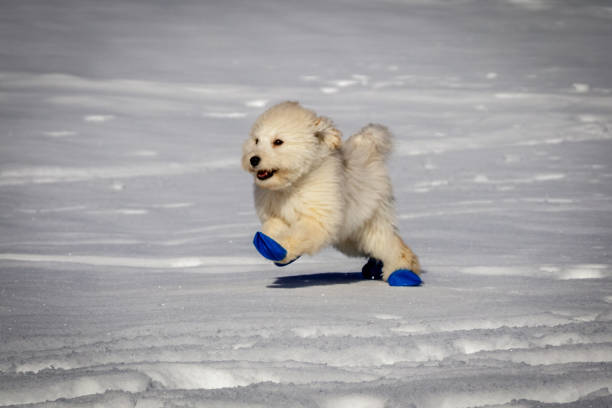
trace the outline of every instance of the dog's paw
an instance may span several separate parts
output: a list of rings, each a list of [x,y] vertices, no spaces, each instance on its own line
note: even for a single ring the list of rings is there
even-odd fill
[[[368,262],[363,266],[362,270],[362,274],[364,279],[373,280],[378,280],[382,279],[382,269],[383,265],[382,261],[378,260],[374,258],[369,258]]]
[[[286,249],[272,238],[261,232],[256,232],[253,241],[254,246],[261,255],[267,259],[275,262],[275,265],[279,266],[279,267],[288,265],[298,259],[300,257],[289,257]]]
[[[406,269],[398,269],[392,273],[389,277],[387,281],[390,286],[419,286],[423,283],[421,279],[417,274],[410,270]]]

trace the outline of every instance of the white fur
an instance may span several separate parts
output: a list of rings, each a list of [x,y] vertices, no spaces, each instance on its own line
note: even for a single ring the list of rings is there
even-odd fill
[[[282,262],[287,262],[304,253],[313,254],[330,244],[349,256],[372,257],[383,261],[383,279],[387,280],[391,273],[402,268],[420,273],[418,259],[398,235],[395,227],[392,189],[385,162],[392,147],[391,133],[383,125],[369,124],[342,144],[341,134],[330,119],[322,117],[294,102],[283,102],[264,112],[253,125],[249,139],[243,145],[242,164],[245,170],[253,174],[255,182],[255,207],[262,224],[262,232],[279,242],[287,251],[287,257]],[[261,181],[257,176],[259,170],[275,171],[272,177]],[[251,166],[250,159],[255,156],[261,158],[257,166]],[[280,140],[283,144],[275,144],[275,140]]]

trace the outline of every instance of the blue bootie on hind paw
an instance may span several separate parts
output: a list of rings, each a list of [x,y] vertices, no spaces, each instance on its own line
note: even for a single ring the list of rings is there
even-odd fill
[[[388,284],[391,286],[419,286],[423,283],[420,277],[411,270],[403,269],[399,269],[391,274],[388,280]],[[364,279],[373,280],[378,280],[382,279],[382,274],[383,262],[374,258],[369,258],[367,263],[362,267],[362,274]]]
[[[256,232],[255,237],[254,235],[253,243],[258,252],[264,257],[269,260],[274,261],[276,266],[285,266],[295,261],[298,257],[284,264],[277,262],[282,260],[286,257],[287,253],[286,249],[272,238],[266,235],[261,232]]]
[[[363,266],[362,271],[362,275],[364,279],[373,280],[378,280],[382,279],[382,269],[383,265],[382,261],[378,260],[374,258],[369,258],[367,263]]]
[[[389,286],[419,286],[423,283],[421,279],[417,274],[410,270],[404,269],[400,269],[395,271],[389,276],[388,281]]]

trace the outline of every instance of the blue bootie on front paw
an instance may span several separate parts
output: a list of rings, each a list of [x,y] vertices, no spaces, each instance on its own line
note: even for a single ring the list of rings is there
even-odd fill
[[[269,260],[274,261],[280,261],[286,257],[287,251],[278,243],[273,239],[266,235],[261,232],[256,232],[253,241],[254,246],[262,256]]]
[[[274,261],[276,266],[284,266],[288,265],[296,260],[296,258],[286,263],[277,262],[282,260],[286,257],[287,253],[286,249],[281,246],[280,244],[270,237],[266,235],[261,232],[256,232],[255,237],[254,235],[253,243],[258,252],[264,257],[269,260]]]
[[[404,269],[400,269],[395,271],[389,276],[388,281],[389,286],[419,286],[423,283],[420,277],[411,270]]]

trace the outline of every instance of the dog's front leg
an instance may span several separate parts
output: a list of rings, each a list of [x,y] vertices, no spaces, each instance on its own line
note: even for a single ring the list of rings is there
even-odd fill
[[[289,231],[289,226],[283,219],[272,217],[264,219],[262,226],[262,232],[257,232],[253,239],[253,243],[258,252],[267,259],[273,261],[277,266],[283,266],[291,262],[280,263],[278,262],[287,258],[287,251],[283,244]]]
[[[287,263],[304,254],[314,254],[324,247],[329,241],[330,234],[321,222],[311,217],[300,217],[294,224],[290,225],[284,236],[279,241],[287,251],[287,256],[279,263]]]
[[[261,232],[256,233],[254,240],[254,244],[260,254],[270,260],[274,261],[276,265],[281,266],[287,265],[303,254],[313,254],[329,243],[330,231],[324,227],[325,224],[312,217],[306,217],[302,216],[291,225],[279,218],[270,218],[264,221]]]
[[[279,242],[285,238],[289,229],[289,225],[284,221],[280,218],[276,217],[271,217],[264,221],[262,228],[263,233]]]

